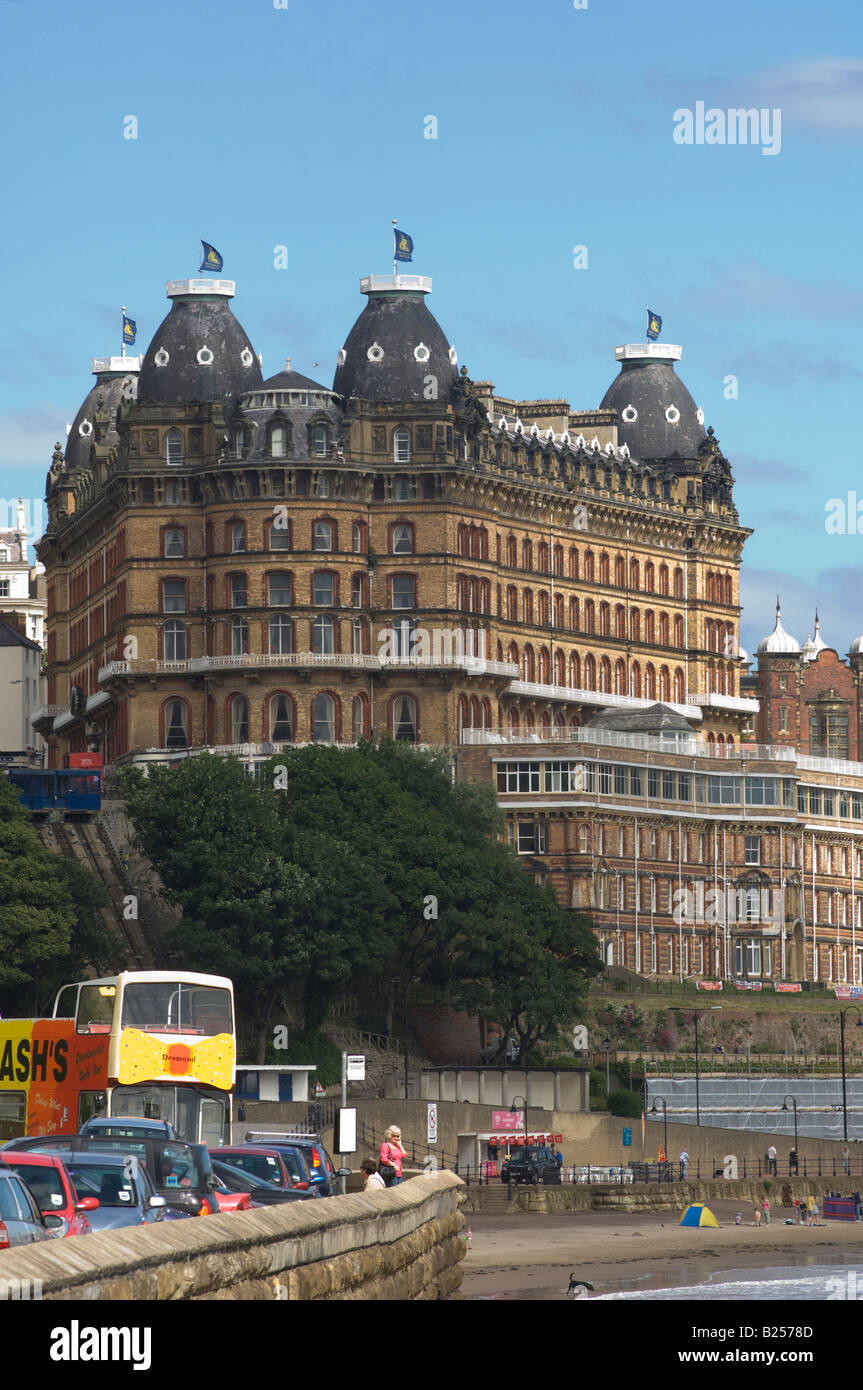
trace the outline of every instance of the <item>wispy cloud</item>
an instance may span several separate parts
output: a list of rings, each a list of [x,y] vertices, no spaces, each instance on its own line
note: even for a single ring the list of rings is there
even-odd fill
[[[754,261],[745,261],[722,266],[714,262],[708,265],[709,280],[704,285],[688,287],[684,299],[697,309],[710,314],[737,318],[747,311],[782,318],[846,319],[859,316],[863,308],[863,291],[834,281],[807,281],[772,270]]]
[[[727,105],[755,105],[781,108],[784,127],[795,126],[821,135],[829,134],[853,141],[863,141],[863,60],[844,56],[823,56],[762,71],[724,86],[724,99]]]

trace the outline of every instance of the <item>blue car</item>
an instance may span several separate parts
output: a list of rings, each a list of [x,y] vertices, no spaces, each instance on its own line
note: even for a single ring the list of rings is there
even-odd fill
[[[168,1121],[122,1116],[120,1117],[92,1117],[82,1125],[80,1133],[90,1138],[102,1137],[127,1139],[140,1138],[167,1139],[172,1141],[176,1137],[173,1126]]]
[[[115,1152],[90,1151],[62,1156],[63,1163],[80,1200],[89,1197],[97,1198],[100,1206],[88,1213],[91,1229],[95,1232],[156,1223],[167,1217],[166,1199],[158,1195],[143,1164],[132,1163]]]

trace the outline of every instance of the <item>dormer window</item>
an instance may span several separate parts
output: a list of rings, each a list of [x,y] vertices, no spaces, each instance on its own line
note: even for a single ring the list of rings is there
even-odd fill
[[[181,466],[184,460],[182,435],[179,430],[173,429],[166,434],[166,461],[169,466]]]
[[[287,430],[284,425],[277,425],[272,427],[270,438],[270,453],[273,458],[281,458],[287,456],[287,447],[288,441]]]
[[[319,425],[314,428],[312,441],[313,447],[313,453],[318,457],[327,457],[328,453],[329,439],[329,432],[326,426]]]
[[[242,459],[244,454],[245,436],[243,428],[239,428],[234,431],[232,437],[232,448],[233,456],[237,459]]]

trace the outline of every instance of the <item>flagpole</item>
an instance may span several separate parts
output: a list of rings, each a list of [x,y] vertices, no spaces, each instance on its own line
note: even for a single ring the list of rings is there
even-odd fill
[[[126,306],[122,306],[121,312],[122,316],[121,323],[121,354],[124,358],[126,354],[125,346],[125,322]]]
[[[394,279],[397,278],[396,240],[396,232],[397,220],[393,218],[392,223],[393,227],[394,249],[393,271]]]

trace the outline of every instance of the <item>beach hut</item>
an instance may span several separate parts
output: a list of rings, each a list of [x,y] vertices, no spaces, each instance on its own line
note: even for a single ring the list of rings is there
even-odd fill
[[[711,1227],[719,1227],[715,1216],[707,1206],[702,1204],[690,1204],[685,1210],[680,1222],[680,1226]]]

